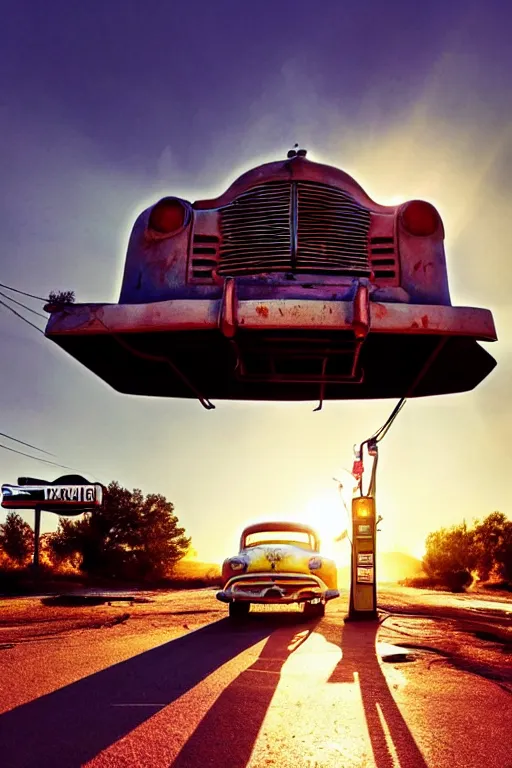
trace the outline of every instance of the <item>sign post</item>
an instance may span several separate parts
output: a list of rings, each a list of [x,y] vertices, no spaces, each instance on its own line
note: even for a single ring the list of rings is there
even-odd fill
[[[373,495],[355,497],[352,501],[352,555],[350,600],[348,620],[373,620],[377,618],[376,571],[376,523],[375,500]]]
[[[33,570],[37,576],[39,569],[40,536],[41,508],[37,505],[34,509],[35,514],[34,529],[34,542],[33,565]]]

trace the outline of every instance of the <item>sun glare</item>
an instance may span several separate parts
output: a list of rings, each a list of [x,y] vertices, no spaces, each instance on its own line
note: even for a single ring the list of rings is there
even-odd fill
[[[350,531],[351,520],[348,511],[352,492],[339,491],[337,484],[333,481],[331,489],[326,490],[307,502],[301,513],[297,516],[297,520],[312,526],[318,532],[321,542],[321,551],[327,557],[334,559],[338,566],[345,565],[349,562],[350,556],[348,538],[336,541],[344,531]]]
[[[416,544],[410,548],[411,555],[421,561],[425,557],[426,551],[424,542]]]

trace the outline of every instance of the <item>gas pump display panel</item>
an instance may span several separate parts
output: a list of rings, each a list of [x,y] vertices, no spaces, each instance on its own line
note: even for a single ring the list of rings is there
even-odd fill
[[[374,580],[374,567],[363,567],[357,566],[357,583],[364,584],[373,584]]]

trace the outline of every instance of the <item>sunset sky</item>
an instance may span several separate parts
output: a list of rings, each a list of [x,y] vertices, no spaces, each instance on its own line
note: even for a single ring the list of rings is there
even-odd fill
[[[492,309],[500,341],[486,346],[498,361],[498,367],[474,393],[409,402],[381,446],[378,509],[384,518],[379,547],[420,555],[428,531],[500,510],[511,516],[512,350],[512,173],[511,10],[505,0],[343,3],[337,0],[292,3],[281,0],[196,2],[21,0],[3,5],[0,56],[0,282],[44,297],[52,289],[74,289],[78,301],[116,302],[118,298],[128,235],[137,213],[164,193],[194,199],[218,196],[238,174],[259,163],[283,158],[295,141],[308,148],[308,157],[348,170],[376,202],[394,204],[417,196],[434,202],[444,219],[452,303]],[[91,478],[165,494],[173,503],[201,558],[215,562],[232,552],[244,523],[258,518],[300,518],[334,530],[347,522],[332,478],[352,464],[352,445],[368,436],[386,419],[394,401],[327,403],[319,414],[312,412],[316,404],[249,404],[216,402],[217,410],[206,413],[197,402],[138,398],[120,395],[0,305],[0,431],[50,451]],[[0,482],[12,482],[27,473],[53,480],[61,471],[1,450]],[[46,513],[43,529],[55,529],[57,518]],[[24,313],[43,328],[45,320]]]

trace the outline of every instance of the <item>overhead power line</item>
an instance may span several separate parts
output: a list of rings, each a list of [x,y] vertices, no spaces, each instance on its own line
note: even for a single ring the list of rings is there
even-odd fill
[[[12,307],[7,304],[4,301],[0,300],[0,304],[6,308],[23,321],[44,335],[44,330],[26,318]]]
[[[0,436],[33,449],[48,455],[55,456],[55,454],[23,441],[13,437],[5,433],[0,432]]]
[[[48,297],[44,298],[24,291],[15,288],[2,283],[0,283],[0,287],[31,298],[47,303],[48,301]]]
[[[34,456],[25,452],[23,452],[0,443],[0,448],[4,449],[11,452],[30,458],[36,461],[66,469],[72,470],[77,472],[81,470],[79,470],[73,467],[56,462]]]
[[[44,335],[44,330],[29,320],[6,302],[12,302],[25,309],[46,320],[46,316],[40,313],[23,303],[0,291],[0,295],[7,301],[0,300],[0,305],[11,311],[14,315]],[[75,467],[74,467],[32,455],[28,453],[0,443],[0,448],[45,464],[77,472],[83,472]],[[39,447],[13,437],[5,433],[0,432],[0,436],[50,456],[55,456],[55,454]],[[13,287],[0,282],[0,287],[13,292],[47,303],[49,299]],[[89,472],[85,474],[95,477],[93,473]]]
[[[0,291],[0,296],[1,296],[8,301],[14,303],[19,306],[36,315],[46,320],[47,320],[47,316],[37,311],[30,307],[26,304],[15,299]]]
[[[79,473],[83,473],[84,475],[88,475],[95,478],[96,482],[101,482],[95,474],[89,471],[87,472],[78,468],[62,464],[49,460],[33,456],[32,455],[4,445],[0,443],[0,448],[32,459],[36,461],[61,468],[70,470]]]

